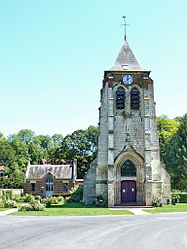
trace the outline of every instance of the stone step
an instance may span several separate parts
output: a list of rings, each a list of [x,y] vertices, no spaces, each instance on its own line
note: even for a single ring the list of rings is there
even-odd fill
[[[152,206],[138,205],[116,205],[112,207],[108,207],[111,208],[154,208]]]

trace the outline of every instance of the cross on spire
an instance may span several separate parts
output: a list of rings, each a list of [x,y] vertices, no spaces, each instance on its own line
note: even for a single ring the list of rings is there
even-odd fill
[[[126,41],[127,36],[126,33],[126,26],[130,25],[126,23],[126,16],[122,16],[122,17],[124,21],[124,23],[122,24],[124,27],[124,40]]]

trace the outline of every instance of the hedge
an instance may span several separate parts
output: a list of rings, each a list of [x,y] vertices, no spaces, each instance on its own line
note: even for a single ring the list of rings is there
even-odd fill
[[[180,196],[180,203],[187,203],[187,193],[181,193],[179,194]]]
[[[183,203],[187,203],[187,193],[177,193],[178,198],[174,201],[176,202]],[[172,193],[172,200],[174,196],[175,198],[176,196],[176,194]]]

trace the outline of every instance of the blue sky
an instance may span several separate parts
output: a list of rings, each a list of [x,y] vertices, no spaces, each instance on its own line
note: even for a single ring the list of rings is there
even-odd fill
[[[152,71],[151,76],[154,81],[156,108],[157,115],[165,114],[171,118],[183,115],[187,112],[187,71],[186,67],[187,49],[187,17],[186,13],[187,5],[187,0],[144,0],[140,1],[120,0],[96,0],[92,1],[82,0],[34,0],[30,1],[20,0],[11,0],[7,1],[0,1],[0,82],[1,88],[0,107],[0,131],[6,135],[18,132],[21,129],[32,129],[38,134],[51,134],[59,133],[65,135],[77,129],[84,129],[91,125],[98,125],[98,108],[100,104],[100,90],[102,86],[103,72],[113,65],[123,42],[122,15],[127,15],[128,28],[127,37],[129,43],[140,64],[145,68]]]

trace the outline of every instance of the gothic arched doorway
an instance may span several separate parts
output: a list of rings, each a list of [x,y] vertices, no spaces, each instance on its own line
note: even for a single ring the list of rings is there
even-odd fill
[[[127,160],[122,164],[121,169],[121,180],[122,178],[121,185],[121,203],[131,203],[136,202],[136,182],[133,178],[137,177],[136,176],[136,168],[134,164],[129,160]]]

